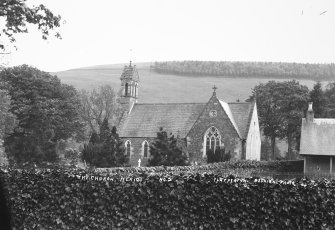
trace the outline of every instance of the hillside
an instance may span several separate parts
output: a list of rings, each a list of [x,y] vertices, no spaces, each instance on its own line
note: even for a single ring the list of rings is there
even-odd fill
[[[137,63],[140,78],[139,103],[160,103],[164,102],[168,103],[175,102],[207,102],[212,93],[212,88],[214,84],[218,87],[217,93],[218,97],[228,102],[232,102],[238,99],[242,101],[248,98],[251,93],[252,88],[259,83],[264,83],[274,79],[266,78],[235,78],[211,76],[181,76],[169,74],[160,74],[149,69],[152,63]],[[106,65],[87,67],[59,72],[55,73],[64,83],[73,85],[79,89],[91,89],[100,85],[109,84],[117,91],[120,87],[120,78],[124,64],[117,64],[115,65]],[[312,88],[315,82],[312,80],[299,80],[300,83]]]

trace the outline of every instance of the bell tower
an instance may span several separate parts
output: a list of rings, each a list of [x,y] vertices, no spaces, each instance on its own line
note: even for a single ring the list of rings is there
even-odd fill
[[[132,64],[131,60],[128,67],[127,64],[124,68],[120,78],[121,82],[121,103],[125,111],[126,111],[130,112],[133,106],[137,101],[138,97],[139,81],[139,77],[136,65],[132,65]]]

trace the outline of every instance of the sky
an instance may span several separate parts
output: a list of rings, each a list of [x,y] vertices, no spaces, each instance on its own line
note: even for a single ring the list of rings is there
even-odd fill
[[[56,14],[61,14],[63,21],[62,26],[58,30],[62,36],[62,41],[52,37],[46,41],[41,39],[41,35],[34,27],[30,28],[29,33],[17,36],[17,50],[11,49],[11,53],[5,56],[7,66],[28,64],[43,70],[52,72],[87,66],[122,63],[128,63],[131,59],[134,63],[141,62],[183,60],[224,61],[262,61],[312,63],[335,63],[335,0],[329,0],[152,0],[35,0],[27,0],[28,5],[44,4]]]

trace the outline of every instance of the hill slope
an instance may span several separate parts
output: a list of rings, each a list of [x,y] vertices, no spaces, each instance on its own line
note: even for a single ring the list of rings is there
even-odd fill
[[[238,99],[242,101],[248,98],[251,93],[254,86],[260,83],[264,83],[274,79],[260,78],[237,78],[206,76],[180,76],[176,75],[160,74],[150,70],[150,63],[140,63],[137,64],[140,77],[139,102],[144,103],[160,103],[183,102],[207,102],[212,94],[212,88],[214,84],[218,87],[217,94],[220,99],[228,102],[232,102]],[[109,84],[117,91],[120,87],[120,78],[124,64],[117,64],[115,65],[103,65],[70,70],[54,73],[61,79],[63,83],[74,85],[77,89],[91,89],[100,85]],[[300,83],[312,88],[315,82],[312,80],[299,80]],[[282,79],[277,81],[283,81]]]

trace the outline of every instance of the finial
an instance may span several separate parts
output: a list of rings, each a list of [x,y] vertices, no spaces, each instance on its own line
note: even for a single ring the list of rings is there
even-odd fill
[[[216,91],[217,87],[214,85],[212,89],[213,89],[213,96],[216,96]]]

